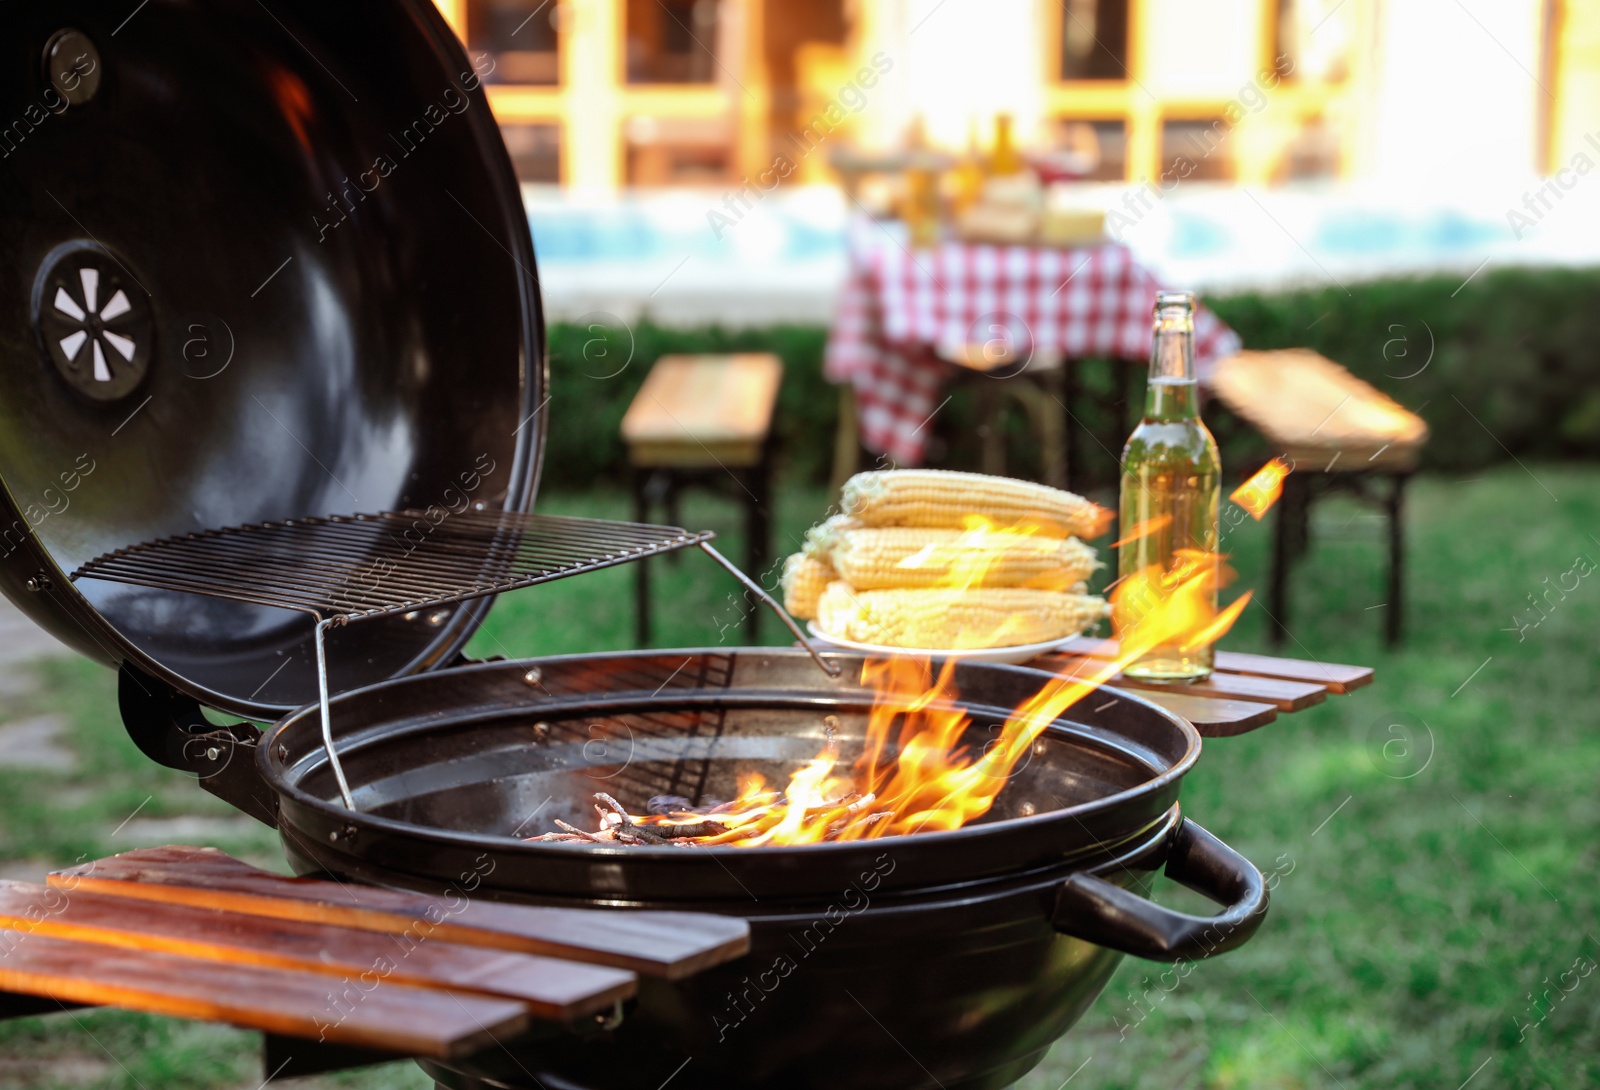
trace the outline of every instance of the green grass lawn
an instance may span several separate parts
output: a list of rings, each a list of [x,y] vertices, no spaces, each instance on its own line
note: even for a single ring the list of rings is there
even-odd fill
[[[1561,585],[1580,556],[1600,564],[1600,468],[1514,465],[1467,482],[1432,478],[1415,484],[1410,511],[1409,637],[1398,652],[1380,643],[1383,596],[1381,522],[1333,500],[1316,512],[1314,549],[1296,575],[1292,654],[1378,666],[1378,683],[1242,737],[1212,741],[1184,789],[1186,812],[1280,878],[1267,924],[1249,945],[1163,984],[1159,966],[1128,960],[1085,1020],[1022,1085],[1025,1090],[1097,1087],[1538,1088],[1600,1085],[1600,977],[1558,976],[1600,955],[1600,715],[1596,715],[1600,578],[1568,575],[1538,624],[1527,597]],[[111,672],[64,659],[39,666],[34,686],[10,696],[2,721],[62,714],[76,769],[0,771],[0,869],[14,877],[183,833],[277,866],[272,835],[138,754],[120,731]],[[101,1010],[0,1024],[0,1087],[244,1088],[261,1085],[251,1034]],[[624,568],[519,592],[500,601],[470,650],[477,655],[567,653],[632,647],[632,574]],[[699,555],[655,563],[656,646],[739,644],[737,585]],[[1248,523],[1226,537],[1244,588],[1264,586],[1267,526]],[[728,556],[743,559],[735,509],[712,500],[685,503],[683,522],[719,531]],[[429,1085],[414,1068],[396,1066],[294,1085],[414,1089]],[[780,554],[823,509],[821,493],[790,493],[779,515]],[[542,502],[548,512],[627,517],[619,496]],[[1264,651],[1262,614],[1250,608],[1226,645]],[[1191,907],[1195,899],[1166,883],[1161,899]],[[785,642],[769,622],[765,642]]]

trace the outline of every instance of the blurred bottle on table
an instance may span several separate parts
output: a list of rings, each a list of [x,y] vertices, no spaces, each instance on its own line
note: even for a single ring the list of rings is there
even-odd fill
[[[978,203],[981,198],[986,175],[985,163],[979,140],[977,119],[975,115],[969,121],[967,148],[965,154],[953,172],[950,181],[951,202],[954,213],[958,218]]]
[[[919,115],[913,118],[907,137],[902,213],[902,217],[907,226],[910,244],[914,247],[934,246],[940,239],[942,231],[939,185],[939,158],[927,146],[923,118]]]
[[[1022,156],[1013,141],[1013,127],[1011,114],[1001,113],[995,117],[995,141],[989,164],[988,172],[991,177],[1006,177],[1019,174],[1024,170],[1026,165]]]
[[[1217,444],[1200,418],[1194,356],[1193,297],[1190,293],[1162,292],[1156,296],[1153,343],[1144,416],[1127,441],[1122,458],[1118,563],[1119,585],[1113,618],[1118,633],[1124,639],[1156,605],[1169,600],[1181,585],[1185,595],[1197,595],[1201,621],[1216,614],[1220,487],[1220,462]],[[1173,641],[1160,643],[1124,670],[1128,675],[1152,680],[1195,681],[1209,676],[1215,655],[1209,642],[1191,646]]]

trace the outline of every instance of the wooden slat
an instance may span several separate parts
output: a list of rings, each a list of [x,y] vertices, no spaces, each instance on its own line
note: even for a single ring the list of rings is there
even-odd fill
[[[1219,672],[1276,678],[1319,684],[1338,695],[1373,683],[1374,668],[1218,650],[1215,655],[1215,666]],[[1064,649],[1069,653],[1090,658],[1109,658],[1115,653],[1115,644],[1109,641],[1083,637],[1067,643]]]
[[[1373,683],[1374,668],[1304,660],[1284,659],[1278,657],[1236,652],[1216,652],[1216,664],[1219,669],[1234,673],[1308,682],[1322,685],[1331,692],[1341,695]]]
[[[1225,737],[1243,734],[1274,721],[1278,715],[1278,709],[1270,704],[1242,700],[1209,698],[1165,691],[1141,691],[1138,695],[1189,721],[1203,737]]]
[[[124,897],[223,909],[254,915],[331,924],[399,935],[426,929],[432,938],[468,945],[491,947],[616,967],[676,980],[749,952],[749,925],[742,919],[698,913],[575,910],[496,903],[462,893],[452,898],[270,874],[211,848],[168,846],[133,851],[51,874],[50,885]]]
[[[1109,687],[1171,693],[1177,688],[1183,695],[1242,700],[1272,704],[1282,712],[1294,712],[1324,701],[1327,691],[1322,685],[1247,675],[1216,673],[1206,680],[1176,686],[1172,683],[1150,682],[1119,675],[1106,683]],[[1049,654],[1035,661],[1034,667],[1072,674],[1092,672],[1095,660],[1067,654]]]
[[[536,1017],[567,1021],[604,1010],[636,993],[637,978],[629,971],[531,955],[444,942],[429,935],[397,940],[393,935],[294,920],[275,920],[212,909],[127,899],[75,889],[70,891],[18,882],[0,881],[0,925],[55,937],[238,964],[293,969],[355,979],[365,972],[393,982],[487,994],[522,1000]]]
[[[529,1014],[521,1002],[477,995],[444,993],[383,981],[364,990],[318,974],[206,961],[147,951],[136,951],[14,931],[0,931],[0,990],[83,1004],[107,1005],[408,1054],[444,1058],[467,1054],[526,1028]]]

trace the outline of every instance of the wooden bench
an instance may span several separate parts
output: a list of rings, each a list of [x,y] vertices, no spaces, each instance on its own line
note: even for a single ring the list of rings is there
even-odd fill
[[[689,485],[708,485],[739,501],[744,507],[747,544],[746,572],[761,581],[770,558],[772,421],[783,368],[777,356],[762,353],[729,355],[667,355],[657,360],[623,418],[621,430],[633,469],[632,484],[636,520],[648,523],[653,509],[664,504],[668,522],[677,526],[679,494]],[[636,562],[636,635],[639,646],[648,646],[650,634],[649,562]],[[761,611],[758,606],[744,611],[750,639],[757,638]]]
[[[1291,467],[1277,509],[1267,605],[1274,642],[1280,645],[1287,634],[1289,617],[1288,584],[1290,565],[1309,548],[1310,507],[1318,496],[1336,490],[1349,492],[1387,515],[1389,556],[1384,628],[1390,645],[1399,641],[1403,618],[1403,494],[1429,433],[1422,419],[1336,363],[1306,349],[1242,352],[1218,363],[1210,391],[1229,410],[1262,434]]]

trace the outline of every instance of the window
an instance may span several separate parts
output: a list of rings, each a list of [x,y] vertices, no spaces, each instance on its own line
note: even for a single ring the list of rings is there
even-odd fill
[[[1348,71],[1353,17],[1341,0],[1276,0],[1276,46],[1279,71],[1289,71],[1291,79],[1334,82],[1344,79]]]
[[[561,181],[560,126],[554,123],[534,124],[521,124],[507,123],[500,126],[502,135],[519,180],[528,183],[545,183],[556,184]]]
[[[1127,148],[1126,123],[1121,120],[1064,120],[1059,122],[1057,143],[1060,148],[1071,153],[1085,164],[1083,178],[1102,181],[1122,181],[1126,178]]]
[[[1230,139],[1231,127],[1225,118],[1163,121],[1161,143],[1161,171],[1172,171],[1175,177],[1185,181],[1232,180],[1234,175],[1233,145]]]
[[[628,0],[626,12],[626,69],[628,83],[715,83],[717,69],[715,55],[719,25],[717,0]]]
[[[1339,133],[1326,119],[1318,117],[1304,124],[1285,150],[1278,174],[1278,181],[1302,181],[1329,179],[1338,177],[1341,159]]]
[[[625,150],[625,184],[640,187],[665,186],[724,186],[732,179],[733,129],[724,119],[661,118],[641,115],[629,118],[624,128]]]
[[[555,84],[559,81],[557,0],[469,0],[467,11],[467,39],[470,52],[492,54],[496,62],[493,70],[485,75],[485,82],[509,84]]]
[[[1061,0],[1061,80],[1128,80],[1129,0]]]

